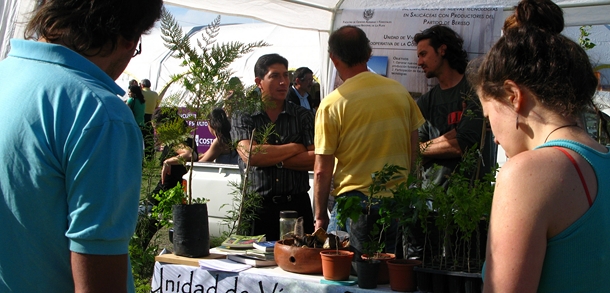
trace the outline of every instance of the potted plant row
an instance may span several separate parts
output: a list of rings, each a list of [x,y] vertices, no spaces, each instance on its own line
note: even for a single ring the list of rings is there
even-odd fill
[[[383,169],[375,172],[371,174],[372,181],[368,189],[368,193],[364,201],[358,197],[341,197],[337,198],[337,221],[341,226],[344,223],[349,223],[351,229],[370,231],[367,239],[361,244],[362,248],[355,256],[354,262],[358,279],[358,283],[359,287],[369,289],[377,287],[377,284],[383,284],[388,283],[389,279],[388,267],[387,262],[395,258],[394,254],[383,252],[385,248],[385,238],[387,230],[395,219],[391,215],[380,213],[382,204],[392,200],[388,197],[384,197],[383,194],[387,194],[387,183],[400,179],[401,175],[396,173],[406,168],[393,165],[385,165]]]
[[[483,176],[481,180],[476,178],[477,167],[480,162],[476,146],[463,155],[462,163],[458,167],[449,177],[449,183],[447,189],[432,184],[424,185],[422,179],[415,174],[410,174],[406,182],[395,187],[392,191],[394,196],[393,202],[383,206],[381,212],[399,219],[402,234],[407,244],[405,255],[412,254],[413,250],[410,244],[419,242],[421,250],[417,254],[422,264],[416,267],[418,290],[422,292],[481,292],[481,271],[484,260],[488,226],[495,179],[495,170]],[[421,237],[417,239],[416,234],[423,234],[423,244]]]
[[[389,276],[391,288],[396,291],[415,291],[415,275],[417,274],[417,290],[424,292],[444,292],[449,290],[450,283],[460,288],[456,292],[479,292],[481,282],[480,275],[484,258],[487,229],[493,191],[494,173],[485,174],[482,180],[476,179],[469,175],[476,171],[479,160],[475,146],[464,154],[462,164],[450,175],[448,189],[432,184],[424,185],[422,179],[416,171],[412,172],[400,183],[390,188],[386,187],[386,183],[400,178],[399,172],[406,168],[393,165],[386,165],[379,171],[372,174],[373,182],[370,187],[364,210],[359,198],[337,198],[339,223],[346,219],[356,220],[360,217],[371,217],[375,219],[367,222],[372,232],[370,239],[364,245],[365,250],[372,255],[376,255],[383,250],[382,233],[388,226],[391,221],[397,221],[400,235],[405,244],[403,248],[406,259],[387,261],[389,270],[398,269],[398,264],[402,265],[402,272],[393,278],[391,271]],[[377,200],[379,204],[378,213],[371,213],[370,205]],[[391,192],[392,197],[379,197],[378,193],[387,189]],[[409,284],[393,284],[393,280],[409,281]],[[411,243],[418,244],[419,251],[415,254]],[[475,291],[466,291],[470,288]]]

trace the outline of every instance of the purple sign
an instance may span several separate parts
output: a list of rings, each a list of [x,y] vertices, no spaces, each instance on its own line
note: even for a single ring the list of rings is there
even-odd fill
[[[209,148],[215,138],[215,136],[209,131],[208,126],[208,121],[198,121],[196,127],[195,122],[187,119],[195,114],[190,113],[186,108],[181,108],[181,117],[185,119],[190,127],[194,127],[196,128],[195,133],[195,139],[198,153],[201,154],[205,153]]]

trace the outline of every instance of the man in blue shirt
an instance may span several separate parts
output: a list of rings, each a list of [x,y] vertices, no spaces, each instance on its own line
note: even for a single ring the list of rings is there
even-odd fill
[[[310,68],[305,67],[301,67],[294,71],[294,80],[293,84],[289,88],[288,93],[286,97],[286,101],[291,102],[315,113],[315,108],[317,108],[317,104],[309,93],[312,87],[313,83],[313,73]]]
[[[128,258],[128,245],[135,228],[140,190],[143,149],[142,135],[129,109],[120,98],[125,93],[115,82],[132,58],[141,52],[140,36],[161,16],[162,0],[139,0],[71,1],[47,0],[35,10],[25,32],[31,38],[36,37],[39,41],[11,40],[11,53],[0,64],[0,115],[5,120],[0,127],[0,221],[5,226],[0,242],[0,292],[134,292],[134,285]]]

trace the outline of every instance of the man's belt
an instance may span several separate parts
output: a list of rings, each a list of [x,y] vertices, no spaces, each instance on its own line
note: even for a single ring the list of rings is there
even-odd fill
[[[307,196],[309,195],[305,192],[306,193],[301,193],[285,195],[281,195],[269,196],[265,198],[265,201],[268,202],[276,204],[283,204],[291,202],[298,196]]]
[[[269,200],[275,204],[281,204],[288,203],[292,201],[292,195],[281,195],[277,196],[272,196]]]

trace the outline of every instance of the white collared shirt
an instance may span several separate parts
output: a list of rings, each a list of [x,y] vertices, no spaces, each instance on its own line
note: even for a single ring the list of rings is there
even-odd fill
[[[310,95],[307,93],[306,92],[304,96],[301,96],[301,95],[297,89],[293,86],[292,87],[295,91],[298,97],[299,97],[300,103],[301,106],[309,110],[311,110],[311,106],[310,105],[307,98]]]

